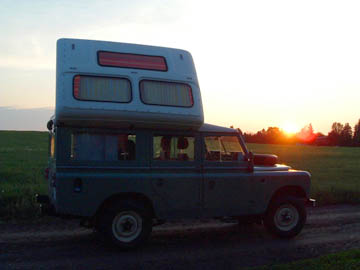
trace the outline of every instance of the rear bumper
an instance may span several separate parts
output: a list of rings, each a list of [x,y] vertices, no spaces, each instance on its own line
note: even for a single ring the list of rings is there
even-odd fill
[[[37,203],[39,203],[40,212],[41,216],[54,216],[69,219],[75,218],[79,218],[82,216],[78,216],[69,214],[60,213],[56,210],[55,206],[51,203],[50,198],[46,195],[42,195],[36,194],[35,197]]]
[[[306,200],[306,206],[311,207],[315,207],[316,205],[316,201],[317,200],[313,199],[310,198]]]
[[[37,194],[35,196],[37,204],[38,202],[40,206],[40,214],[43,216],[56,216],[56,212],[55,209],[51,203],[49,197],[45,195],[41,195]]]
[[[50,204],[50,200],[48,196],[47,195],[43,195],[37,194],[35,195],[36,201],[37,203],[42,204]]]

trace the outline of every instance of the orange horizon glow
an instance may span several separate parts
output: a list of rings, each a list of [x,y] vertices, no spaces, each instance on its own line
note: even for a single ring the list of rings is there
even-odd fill
[[[281,126],[281,129],[284,131],[287,136],[291,136],[294,135],[300,131],[300,128],[294,123],[293,123],[289,122],[291,123],[286,123]]]

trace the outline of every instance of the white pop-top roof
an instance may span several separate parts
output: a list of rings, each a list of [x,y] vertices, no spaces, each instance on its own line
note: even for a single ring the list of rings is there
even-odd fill
[[[100,124],[104,122],[120,125],[124,124],[137,126],[162,125],[160,126],[177,125],[187,127],[200,127],[204,120],[200,90],[195,68],[191,54],[185,50],[125,43],[74,39],[59,39],[57,43],[56,99],[55,122],[86,122]],[[119,78],[128,80],[131,90],[130,99],[126,102],[106,102],[94,100],[80,100],[74,97],[74,85],[80,81],[79,76],[89,78],[87,82],[91,81],[92,87],[96,84],[96,78]],[[186,85],[187,89],[191,89],[193,105],[187,107],[150,104],[145,102],[140,94],[140,83],[144,81],[166,82],[168,83]],[[120,67],[104,64],[99,56],[105,53],[126,55],[124,57],[158,57],[163,58],[166,64],[166,70],[155,70],[133,67]],[[148,87],[153,91],[156,83]],[[96,91],[102,91],[101,87],[97,86]],[[161,93],[165,92],[164,88]]]

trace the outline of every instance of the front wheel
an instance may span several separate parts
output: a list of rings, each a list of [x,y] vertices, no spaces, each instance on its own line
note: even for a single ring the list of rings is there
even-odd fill
[[[134,248],[144,243],[148,238],[152,230],[152,219],[147,210],[139,204],[135,202],[130,202],[124,201],[112,206],[104,211],[100,221],[100,230],[108,241],[122,249],[127,249]]]
[[[305,224],[307,215],[305,207],[303,200],[293,197],[286,197],[282,198],[279,198],[272,202],[265,216],[264,220],[264,224],[267,229],[272,233],[282,238],[290,238],[294,237],[300,233],[302,229]]]

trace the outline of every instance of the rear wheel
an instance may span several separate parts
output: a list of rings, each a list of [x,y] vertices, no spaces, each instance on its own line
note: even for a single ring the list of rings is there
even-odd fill
[[[264,225],[269,231],[277,236],[284,238],[291,238],[295,236],[300,233],[306,221],[306,215],[307,217],[305,206],[303,200],[293,197],[286,197],[282,198],[279,198],[272,202],[265,216],[264,221]]]
[[[139,203],[132,201],[124,201],[111,206],[109,209],[105,209],[100,219],[99,230],[105,236],[106,240],[122,249],[127,249],[134,248],[144,243],[150,235],[152,230],[152,219],[149,211]]]

